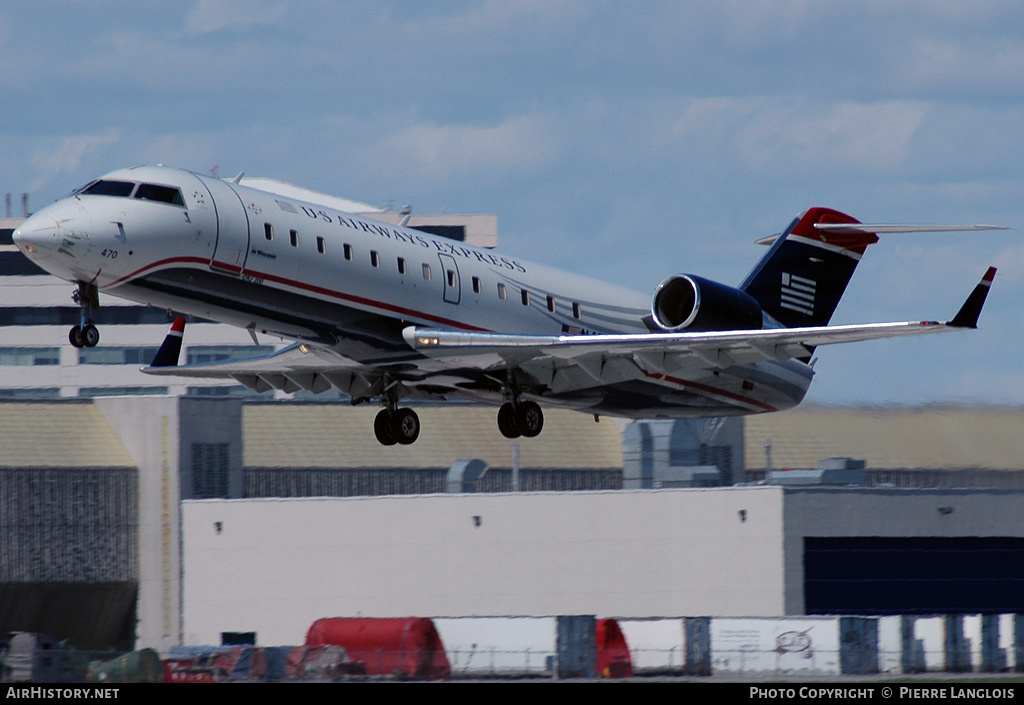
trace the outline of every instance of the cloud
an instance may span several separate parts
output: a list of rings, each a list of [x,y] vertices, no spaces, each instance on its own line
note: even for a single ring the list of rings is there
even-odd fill
[[[424,176],[439,178],[448,177],[458,173],[501,172],[534,168],[546,162],[555,145],[544,118],[526,116],[514,118],[495,126],[418,124],[402,130],[383,139],[374,150],[381,157],[400,169],[417,168]]]
[[[698,143],[704,148],[731,155],[756,173],[777,173],[781,170],[807,169],[852,170],[876,174],[892,172],[906,162],[912,139],[924,122],[930,110],[930,104],[917,101],[902,101],[818,103],[767,96],[763,97],[711,97],[695,99],[682,109],[681,114],[670,126],[668,134],[679,140]]]
[[[190,36],[197,36],[216,32],[227,29],[237,29],[275,25],[284,19],[287,11],[283,4],[271,4],[249,0],[243,5],[227,0],[199,0],[188,14],[185,21],[185,33]]]
[[[85,157],[102,147],[118,142],[119,137],[115,131],[109,129],[102,134],[84,135],[78,135],[66,138],[58,148],[50,153],[37,156],[31,161],[43,182],[55,176],[69,175],[78,169]]]

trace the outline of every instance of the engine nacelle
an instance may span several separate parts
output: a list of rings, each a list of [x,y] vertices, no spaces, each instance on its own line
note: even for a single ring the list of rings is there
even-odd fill
[[[745,292],[698,276],[681,274],[668,277],[658,286],[653,296],[651,310],[654,321],[661,328],[667,331],[706,331],[759,329],[763,327],[762,309],[758,302]]]

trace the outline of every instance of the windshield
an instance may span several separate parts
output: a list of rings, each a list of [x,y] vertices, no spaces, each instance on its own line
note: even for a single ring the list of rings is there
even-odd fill
[[[99,180],[82,189],[79,193],[82,195],[97,195],[121,197],[126,197],[130,196],[134,188],[135,184],[131,182],[108,180]]]

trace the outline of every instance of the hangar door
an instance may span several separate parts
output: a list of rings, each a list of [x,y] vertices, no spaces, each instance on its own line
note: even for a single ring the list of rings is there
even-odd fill
[[[868,615],[893,614],[1024,613],[1024,539],[1007,537],[804,537],[804,593],[806,614],[845,614]]]

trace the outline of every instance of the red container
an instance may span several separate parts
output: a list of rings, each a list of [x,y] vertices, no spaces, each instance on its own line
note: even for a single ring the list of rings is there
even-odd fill
[[[425,679],[444,679],[450,674],[450,665],[440,638],[432,621],[425,618],[376,619],[372,618],[322,618],[313,623],[307,633],[306,645],[335,645],[343,647],[350,658],[364,663],[368,675],[388,675]]]
[[[633,672],[630,654],[626,640],[616,620],[612,619],[598,619],[596,625],[596,670],[599,678],[628,678],[633,676]]]

